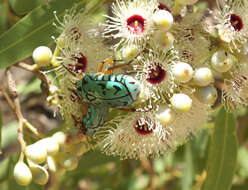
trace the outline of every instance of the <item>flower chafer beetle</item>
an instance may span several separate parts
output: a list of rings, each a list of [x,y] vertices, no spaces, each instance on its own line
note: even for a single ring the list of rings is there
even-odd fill
[[[115,62],[111,59],[107,59],[99,65],[98,69],[98,73],[90,74],[85,74],[82,79],[76,82],[76,91],[73,92],[86,103],[87,109],[87,113],[83,117],[81,122],[83,126],[86,130],[86,134],[90,135],[94,134],[95,130],[104,124],[107,118],[110,108],[124,108],[130,105],[136,101],[140,92],[140,87],[138,82],[132,77],[128,75],[124,75],[120,74],[117,75],[111,74],[111,70],[127,65],[125,64],[120,64],[116,66],[111,67],[107,69],[102,73],[101,71],[105,62]],[[73,74],[72,71],[65,67],[69,72]]]

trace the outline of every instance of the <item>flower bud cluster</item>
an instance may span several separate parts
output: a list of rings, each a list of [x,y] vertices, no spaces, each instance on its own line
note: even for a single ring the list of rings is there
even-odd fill
[[[14,170],[14,175],[15,179],[18,184],[26,186],[32,181],[37,184],[44,185],[48,182],[49,178],[49,173],[61,176],[67,171],[70,171],[76,169],[78,165],[78,157],[87,151],[85,145],[82,141],[82,139],[76,138],[72,139],[67,136],[64,132],[60,131],[54,133],[51,137],[47,137],[38,141],[33,144],[27,146],[24,153],[27,161],[27,164],[21,160],[16,163]]]

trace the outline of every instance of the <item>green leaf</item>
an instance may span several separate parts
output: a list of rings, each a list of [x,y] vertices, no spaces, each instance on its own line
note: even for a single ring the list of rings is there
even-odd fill
[[[248,178],[248,164],[247,160],[248,156],[248,149],[247,151],[246,147],[241,147],[238,152],[238,164],[239,168],[238,172],[240,176],[244,178]]]
[[[2,115],[1,104],[0,106],[0,154],[2,154],[2,128],[3,124],[2,119]]]
[[[5,158],[5,159],[0,161],[0,182],[1,182],[7,178],[9,173],[10,158],[8,157],[9,158]]]
[[[194,169],[193,158],[191,146],[190,142],[188,142],[185,146],[185,159],[184,166],[185,164],[184,172],[182,180],[182,190],[190,190],[193,183],[194,177]]]
[[[10,29],[0,36],[0,69],[5,68],[9,66],[30,56],[35,48],[42,45],[47,45],[51,44],[54,40],[50,36],[59,36],[55,28],[52,23],[55,22],[54,12],[55,10],[58,17],[62,16],[65,12],[66,9],[70,9],[74,4],[80,2],[80,0],[55,0],[43,6],[38,7],[24,17]]]
[[[22,15],[30,11],[38,6],[42,4],[43,0],[9,0],[9,3],[12,9],[16,14],[21,15]]]
[[[7,18],[8,20],[7,15],[7,10],[6,12],[7,8],[5,7],[7,7],[5,3],[0,3],[0,14],[1,12],[0,21],[0,35],[5,31],[7,30],[8,23],[6,22],[8,22]]]
[[[207,166],[207,177],[204,186],[203,190],[229,190],[231,187],[234,174],[236,166],[237,156],[237,146],[236,129],[234,116],[230,113],[225,112],[223,107],[218,114],[216,119],[214,132],[211,141],[210,145],[208,161]]]
[[[18,124],[15,120],[14,122],[9,123],[5,126],[2,129],[2,147],[4,148],[13,143],[17,141],[17,136],[18,136],[17,132],[18,128]]]

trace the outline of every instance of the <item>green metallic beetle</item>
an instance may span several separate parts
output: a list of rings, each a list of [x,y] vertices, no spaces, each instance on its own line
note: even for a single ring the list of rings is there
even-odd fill
[[[99,105],[106,106],[112,108],[116,108],[130,105],[135,101],[136,101],[140,91],[139,83],[132,77],[127,75],[120,75],[90,74],[86,74],[77,84],[77,93],[83,100],[89,104],[94,105]]]
[[[110,63],[114,63],[114,59],[106,59],[99,65],[98,69],[98,73],[90,74],[85,74],[83,78],[76,83],[76,91],[73,91],[76,95],[86,103],[87,112],[79,123],[81,122],[83,128],[86,135],[93,135],[97,128],[101,127],[105,122],[107,118],[110,108],[124,108],[130,105],[136,101],[140,92],[140,87],[138,82],[133,77],[126,75],[120,75],[122,74],[115,75],[111,74],[111,70],[121,67],[128,64],[119,64],[118,66],[114,66],[105,70],[105,72],[101,73],[102,68],[104,63],[108,62]],[[75,75],[74,72],[80,70],[80,65],[71,65],[69,68],[63,65],[71,74]]]
[[[139,96],[140,90],[139,84],[133,77],[126,75],[108,75],[96,73],[97,74],[88,74],[84,76],[82,80],[78,81],[76,85],[77,87],[77,93],[80,97],[82,99],[86,102],[88,109],[86,116],[82,120],[84,126],[87,130],[86,134],[90,135],[94,134],[95,130],[104,124],[107,118],[110,108],[122,108],[130,105],[137,100],[138,94]]]

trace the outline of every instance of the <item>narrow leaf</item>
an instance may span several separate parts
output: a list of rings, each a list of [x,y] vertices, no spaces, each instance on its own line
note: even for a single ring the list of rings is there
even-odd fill
[[[80,2],[80,0],[55,0],[50,3],[38,7],[24,17],[16,24],[10,29],[4,33],[0,37],[0,69],[5,68],[17,62],[26,58],[31,55],[33,50],[38,46],[43,45],[50,45],[53,41],[51,36],[56,36],[58,35],[55,28],[52,24],[55,20],[54,13],[52,12],[56,11],[57,16],[62,16],[65,12],[66,9],[70,9],[74,4]]]
[[[234,116],[230,113],[225,112],[223,107],[218,114],[216,119],[214,132],[211,141],[210,145],[208,161],[207,166],[207,178],[204,185],[204,190],[229,190],[231,187],[234,174],[236,166],[237,156],[237,146],[236,129]]]
[[[191,146],[190,142],[188,142],[185,146],[185,159],[184,166],[185,164],[184,172],[182,180],[182,190],[190,190],[193,183],[194,177],[194,169],[193,158]]]
[[[0,14],[1,12],[0,21],[0,35],[6,30],[7,30],[8,21],[7,18],[8,20],[7,14],[7,10],[6,12],[7,8],[5,7],[7,7],[5,3],[0,3]]]
[[[1,104],[0,106],[0,154],[2,154],[2,128],[3,124],[2,119],[2,115]]]
[[[21,15],[25,14],[38,6],[42,4],[43,0],[30,0],[32,1],[28,0],[9,0],[9,3],[12,9],[16,14]]]

